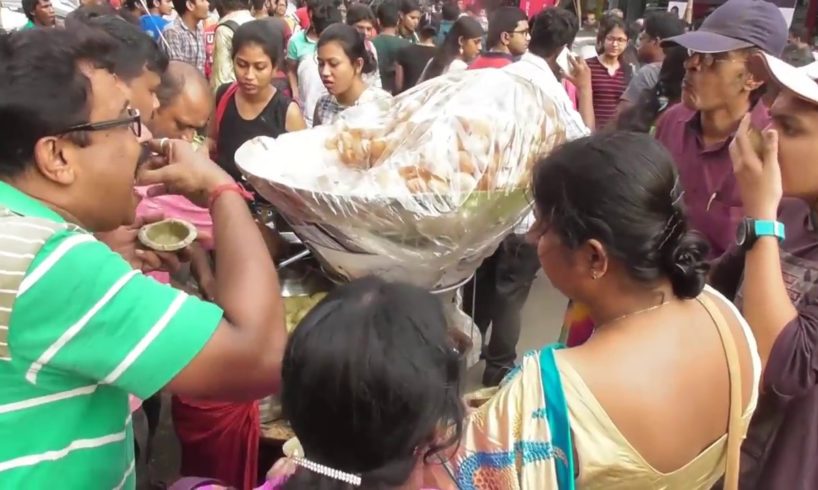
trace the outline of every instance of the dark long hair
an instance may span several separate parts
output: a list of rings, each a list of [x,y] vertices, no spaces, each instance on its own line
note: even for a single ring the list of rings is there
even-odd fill
[[[282,40],[275,35],[275,30],[270,28],[269,21],[262,19],[257,19],[245,23],[238,27],[233,36],[231,57],[235,58],[238,53],[244,45],[253,44],[258,45],[269,58],[273,67],[277,67],[282,57],[283,51]]]
[[[440,76],[450,64],[459,54],[461,48],[460,43],[460,39],[472,39],[484,36],[484,31],[479,22],[472,18],[467,16],[463,16],[458,19],[447,34],[442,44],[437,49],[426,70],[425,80]]]
[[[283,386],[281,396],[283,414],[290,422],[309,460],[334,469],[362,476],[362,489],[396,488],[408,480],[419,458],[426,458],[460,441],[464,409],[459,397],[458,361],[449,339],[441,301],[424,290],[408,285],[369,277],[356,280],[333,291],[308,314],[295,330],[286,347],[282,369]],[[285,489],[315,489],[330,490],[350,488],[344,483],[300,468],[286,484]],[[440,443],[441,428],[452,428],[446,441]]]
[[[533,180],[535,205],[543,225],[558,234],[565,246],[574,250],[592,238],[601,242],[611,257],[620,262],[633,280],[650,286],[663,277],[670,280],[675,295],[680,298],[694,298],[702,291],[709,267],[705,260],[708,244],[697,234],[689,230],[682,202],[682,191],[671,155],[662,145],[649,135],[630,132],[614,131],[594,135],[565,144],[536,164]]]
[[[353,27],[345,24],[333,24],[321,33],[317,45],[317,49],[331,42],[335,42],[339,44],[352,64],[359,58],[363,60],[362,74],[373,73],[377,69],[377,65],[372,55],[366,48],[365,39],[363,34]]]
[[[656,87],[644,90],[635,104],[625,110],[618,116],[616,124],[617,129],[646,133],[650,132],[657,119],[666,109],[679,102],[681,98],[682,84],[685,73],[684,64],[687,57],[687,49],[679,46],[675,46],[665,49],[666,56],[663,62]]]

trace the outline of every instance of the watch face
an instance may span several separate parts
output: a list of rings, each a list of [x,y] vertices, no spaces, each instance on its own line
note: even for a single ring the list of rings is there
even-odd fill
[[[737,229],[736,244],[740,247],[744,246],[747,241],[748,236],[749,224],[745,221],[741,221]]]

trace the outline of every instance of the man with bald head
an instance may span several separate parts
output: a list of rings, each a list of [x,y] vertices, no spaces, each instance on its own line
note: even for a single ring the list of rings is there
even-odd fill
[[[193,141],[197,133],[201,133],[205,128],[214,107],[213,95],[206,79],[194,66],[178,61],[171,61],[161,80],[160,85],[156,93],[160,105],[148,125],[155,137],[174,138]]]
[[[193,65],[178,61],[171,61],[162,76],[160,84],[155,93],[160,105],[147,125],[155,137],[160,138],[180,139],[193,142],[205,129],[214,106],[213,96],[206,79]],[[212,228],[212,221],[208,210],[195,205],[181,195],[166,195],[149,197],[145,194],[146,188],[136,188],[143,197],[137,210],[138,214],[162,213],[167,217],[174,217],[186,220],[194,224],[205,237],[209,236]],[[155,277],[162,282],[167,282],[167,274]],[[210,240],[206,239],[202,243],[207,249],[211,245]]]

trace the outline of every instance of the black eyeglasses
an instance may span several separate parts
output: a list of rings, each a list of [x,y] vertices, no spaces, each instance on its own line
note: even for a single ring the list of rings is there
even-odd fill
[[[698,64],[706,68],[710,68],[717,63],[728,62],[728,63],[737,62],[742,62],[745,60],[730,58],[728,53],[702,53],[687,49],[688,58],[686,63],[691,64]]]
[[[518,30],[510,31],[510,34],[520,34],[525,36],[530,34],[530,29],[525,29],[521,30]]]
[[[90,123],[84,123],[72,126],[56,133],[58,135],[79,131],[100,131],[119,127],[128,126],[137,138],[141,137],[141,129],[142,127],[140,114],[137,109],[127,108],[127,116],[109,120]]]

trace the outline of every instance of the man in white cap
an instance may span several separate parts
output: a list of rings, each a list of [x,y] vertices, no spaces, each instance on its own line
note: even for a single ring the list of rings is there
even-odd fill
[[[787,43],[788,32],[786,23],[777,6],[764,0],[728,0],[705,19],[700,29],[664,40],[661,45],[676,44],[688,49],[690,56],[686,62],[681,103],[665,112],[657,123],[656,136],[669,150],[677,163],[681,183],[685,191],[684,199],[692,226],[705,235],[711,246],[712,257],[717,257],[730,247],[742,212],[741,203],[735,184],[728,148],[740,121],[745,114],[750,113],[755,127],[764,128],[769,122],[767,107],[759,103],[763,84],[748,71],[746,61],[752,52],[759,51],[779,57]]]
[[[726,255],[714,269],[712,279],[715,286],[729,294],[735,293],[735,301],[753,330],[764,367],[757,409],[742,448],[740,489],[818,489],[818,465],[814,464],[818,451],[818,298],[818,223],[816,212],[818,201],[818,165],[814,164],[818,152],[818,62],[799,69],[769,55],[757,56],[759,63],[750,62],[751,69],[782,91],[771,108],[772,126],[764,135],[763,144],[754,137],[750,119],[745,116],[730,149],[745,216],[739,226],[736,248]]]

